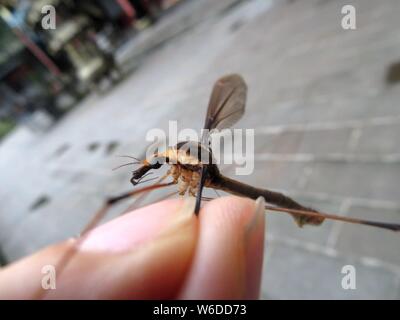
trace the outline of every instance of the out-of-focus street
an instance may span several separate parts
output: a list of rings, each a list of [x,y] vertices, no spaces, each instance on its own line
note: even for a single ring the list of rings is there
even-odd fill
[[[91,94],[46,132],[34,132],[20,125],[0,143],[0,248],[7,261],[13,261],[49,244],[78,234],[107,196],[130,190],[131,167],[111,170],[125,161],[115,155],[142,156],[146,148],[145,133],[152,128],[168,129],[168,120],[178,120],[178,127],[201,130],[212,85],[220,76],[230,73],[241,73],[249,86],[246,113],[235,128],[255,128],[255,173],[236,178],[256,186],[282,191],[307,204],[328,212],[374,220],[400,223],[400,83],[389,82],[387,76],[390,66],[400,61],[400,1],[338,0],[273,1],[195,0],[182,3],[155,25],[128,41],[117,52],[117,62],[122,69],[135,69],[117,85],[102,93]],[[268,212],[262,290],[263,299],[400,299],[400,239],[398,234],[362,226],[327,221],[320,227],[298,228],[290,216]],[[341,6],[350,3],[357,8],[357,30],[344,30],[341,26]],[[345,290],[341,287],[342,267],[353,264],[357,271],[357,289]],[[115,216],[127,207],[126,202],[113,209],[108,218]],[[223,174],[234,177],[233,167],[227,167]],[[163,192],[151,194],[147,202],[157,199]]]

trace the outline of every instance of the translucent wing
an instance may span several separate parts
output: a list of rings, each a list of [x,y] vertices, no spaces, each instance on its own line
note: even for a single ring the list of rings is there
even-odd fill
[[[219,79],[214,85],[210,99],[205,122],[204,129],[209,129],[210,131],[215,128],[220,129],[227,128],[233,125],[241,118],[244,113],[247,93],[247,85],[241,76],[237,74],[230,74],[232,75],[227,75]]]
[[[213,129],[221,129],[230,127],[240,119],[244,113],[247,91],[247,85],[241,76],[237,74],[223,76],[223,77],[216,81],[213,88],[209,103],[204,128],[210,131]],[[197,194],[195,213],[198,214],[204,185],[208,167],[206,166],[202,168],[200,181]],[[209,133],[204,132],[202,139],[203,143],[208,145]]]

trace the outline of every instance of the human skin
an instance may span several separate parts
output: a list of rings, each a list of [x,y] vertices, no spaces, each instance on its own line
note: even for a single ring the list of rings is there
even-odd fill
[[[219,198],[205,204],[197,217],[193,214],[194,198],[166,200],[128,213],[92,230],[83,241],[77,244],[77,239],[72,239],[47,247],[0,270],[0,299],[209,299],[257,299],[259,295],[262,265],[264,252],[264,201],[261,197],[258,201],[231,196]],[[41,285],[43,277],[42,268],[47,265],[55,266],[56,274],[56,290],[43,290]],[[72,252],[74,253],[68,263],[61,267],[59,261]]]

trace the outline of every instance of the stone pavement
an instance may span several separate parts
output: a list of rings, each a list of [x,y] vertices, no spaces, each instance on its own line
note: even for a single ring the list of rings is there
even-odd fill
[[[0,201],[0,246],[8,261],[12,261],[48,244],[78,233],[106,196],[128,190],[130,168],[110,171],[121,162],[117,154],[142,155],[145,149],[145,133],[152,128],[167,129],[169,120],[178,120],[179,128],[201,128],[212,84],[222,74],[240,72],[249,84],[247,111],[237,128],[255,128],[255,169],[252,175],[238,177],[242,181],[286,192],[307,204],[328,212],[385,221],[400,222],[400,85],[387,82],[388,67],[400,60],[400,2],[396,0],[365,0],[229,1],[195,0],[182,4],[154,28],[122,49],[119,61],[126,65],[141,56],[141,64],[126,80],[105,94],[91,96],[46,133],[35,134],[21,127],[0,144]],[[319,227],[297,228],[290,217],[267,212],[267,232],[262,289],[262,298],[400,299],[400,235],[367,227],[328,222]],[[341,6],[352,3],[357,9],[357,30],[347,32],[341,28]],[[343,265],[353,265],[356,269],[356,290],[344,290],[341,286]],[[112,210],[110,218],[122,210],[126,204]],[[233,175],[232,167],[227,167],[224,173]],[[149,197],[149,202],[163,193],[159,192]]]

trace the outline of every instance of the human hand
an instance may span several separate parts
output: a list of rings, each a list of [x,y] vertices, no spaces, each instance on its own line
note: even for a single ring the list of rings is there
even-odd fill
[[[264,242],[264,201],[261,197],[255,202],[251,200],[237,197],[222,197],[205,204],[198,217],[194,215],[194,198],[167,200],[133,211],[94,229],[76,249],[76,238],[46,248],[0,270],[0,299],[37,299],[37,294],[44,291],[44,297],[52,299],[257,299],[259,294]],[[43,274],[41,272],[43,265],[54,265],[57,272],[59,259],[75,248],[76,252],[56,279],[56,290],[43,290],[41,286]]]

